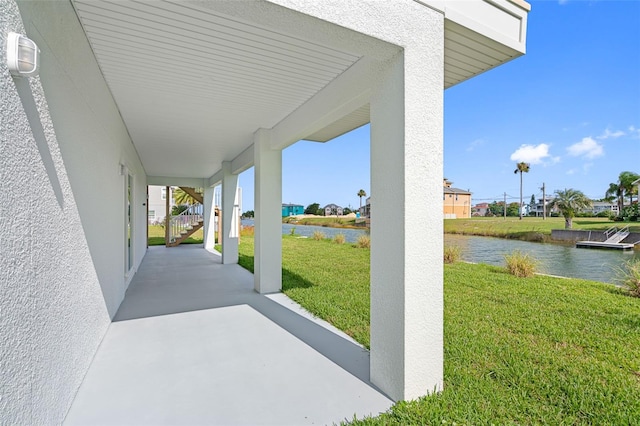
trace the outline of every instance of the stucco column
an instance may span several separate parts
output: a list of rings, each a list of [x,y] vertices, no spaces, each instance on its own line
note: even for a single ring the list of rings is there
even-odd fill
[[[254,136],[254,191],[255,227],[254,274],[255,290],[260,293],[270,293],[280,291],[282,286],[282,156],[281,150],[271,149],[270,132],[264,129],[259,129]]]
[[[223,177],[222,182],[222,236],[221,240],[222,248],[222,264],[231,264],[238,263],[238,243],[237,208],[238,202],[237,197],[238,179],[238,175],[231,173],[231,162],[222,162]]]
[[[424,40],[407,47],[388,63],[382,74],[382,79],[371,100],[371,365],[371,381],[395,400],[412,399],[442,389],[443,375],[443,263],[442,258],[443,234],[442,211],[443,133],[443,18],[434,12]]]
[[[216,230],[215,217],[215,203],[214,199],[215,187],[206,187],[204,190],[204,228],[204,248],[210,250],[214,249],[215,243],[215,234]]]

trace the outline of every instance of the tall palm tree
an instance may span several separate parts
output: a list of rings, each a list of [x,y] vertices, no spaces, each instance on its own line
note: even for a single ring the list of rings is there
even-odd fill
[[[610,183],[608,188],[605,194],[605,198],[609,201],[616,200],[618,209],[617,216],[621,215],[624,205],[624,197],[623,199],[624,192],[624,188],[618,183]]]
[[[514,170],[514,174],[520,173],[520,194],[519,215],[519,219],[522,220],[523,216],[522,212],[523,208],[523,184],[522,173],[528,173],[530,169],[530,164],[523,162],[519,162],[516,169]]]
[[[360,211],[362,207],[362,198],[367,196],[367,193],[362,189],[360,189],[357,194],[357,195],[360,199]]]
[[[555,190],[555,198],[552,200],[551,205],[557,207],[565,219],[565,229],[572,229],[572,220],[576,213],[583,209],[587,208],[591,206],[591,201],[585,194],[578,190],[572,189],[567,189],[563,190]]]
[[[636,186],[632,184],[640,177],[640,175],[633,172],[627,171],[622,171],[619,176],[619,182],[624,191],[624,195],[629,197],[629,205],[633,204],[633,196],[638,194],[636,192]]]

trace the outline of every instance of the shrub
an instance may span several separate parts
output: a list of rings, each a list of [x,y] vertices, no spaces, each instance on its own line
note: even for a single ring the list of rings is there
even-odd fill
[[[539,262],[529,254],[520,252],[518,249],[512,253],[504,256],[508,273],[521,278],[533,276]]]
[[[444,263],[449,264],[451,264],[457,262],[461,257],[461,250],[459,246],[452,245],[450,246],[445,246],[444,249]]]
[[[241,238],[243,236],[254,236],[255,232],[255,228],[254,226],[244,225],[242,226],[241,227],[240,234]]]
[[[344,244],[346,240],[344,234],[336,234],[334,238],[334,242],[338,244]]]
[[[624,263],[621,267],[617,268],[615,281],[621,285],[632,297],[640,297],[640,260],[633,260]]]
[[[313,234],[312,238],[317,241],[319,241],[325,239],[326,237],[324,233],[320,231],[314,231]]]
[[[370,248],[370,237],[365,235],[359,235],[356,242],[356,246],[359,248]]]

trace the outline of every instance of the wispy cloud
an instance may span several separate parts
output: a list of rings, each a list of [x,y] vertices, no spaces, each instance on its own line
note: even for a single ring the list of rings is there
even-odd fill
[[[513,161],[530,163],[531,164],[539,164],[544,163],[544,159],[551,157],[549,153],[550,145],[542,143],[538,145],[532,145],[524,144],[519,147],[516,151],[511,154],[510,159]],[[555,162],[559,161],[559,159],[551,159]]]
[[[570,170],[566,171],[567,176],[568,175],[572,175],[576,173],[576,169],[568,169]]]
[[[473,141],[467,146],[466,151],[469,152],[474,151],[476,147],[477,148],[484,145],[485,143],[486,142],[482,139],[477,139]]]
[[[588,159],[593,159],[604,155],[604,151],[603,146],[590,137],[585,137],[581,141],[574,144],[568,147],[567,151],[569,155],[579,157],[584,157]]]
[[[558,2],[560,5],[564,5],[568,3],[569,0],[558,0]]]
[[[608,128],[604,129],[606,130],[599,136],[595,139],[603,140],[611,138],[617,138],[626,135],[626,134],[623,130],[612,131]]]
[[[636,128],[636,127],[632,125],[628,127],[629,135],[633,138],[640,139],[640,128]]]

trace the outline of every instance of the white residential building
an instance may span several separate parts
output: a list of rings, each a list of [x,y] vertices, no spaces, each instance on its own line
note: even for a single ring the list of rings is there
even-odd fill
[[[221,185],[223,268],[238,268],[238,235],[234,228],[238,174],[254,166],[255,186],[254,290],[261,295],[282,290],[282,150],[302,139],[323,142],[371,122],[371,193],[375,195],[375,207],[371,214],[371,296],[369,374],[363,377],[394,400],[413,399],[443,388],[443,301],[442,220],[424,221],[424,217],[441,218],[443,130],[443,90],[525,54],[528,4],[522,0],[460,1],[422,0],[370,1],[362,0],[320,1],[299,0],[138,2],[123,0],[0,0],[0,178],[1,182],[0,249],[0,361],[0,424],[62,424],[103,341],[119,328],[111,324],[147,252],[147,185],[204,187],[204,248],[214,247],[214,187]],[[13,76],[6,53],[10,32],[26,36],[38,46],[41,57],[38,77]],[[145,406],[138,400],[114,410],[121,414],[177,409],[179,400]],[[262,350],[254,348],[250,364],[261,365]],[[263,394],[279,394],[277,379]],[[189,348],[163,346],[159,351]],[[143,318],[135,324],[154,324]],[[241,405],[251,411],[254,403]]]
[[[151,224],[165,221],[166,215],[167,186],[158,186],[150,185],[148,188],[148,222]],[[172,189],[170,186],[168,195],[169,201],[169,210],[175,205],[172,195]]]

